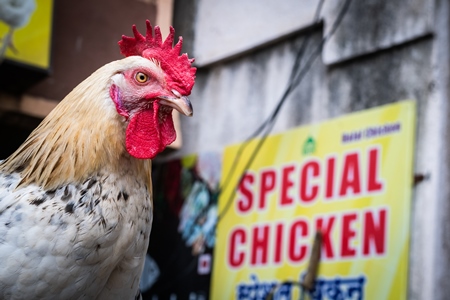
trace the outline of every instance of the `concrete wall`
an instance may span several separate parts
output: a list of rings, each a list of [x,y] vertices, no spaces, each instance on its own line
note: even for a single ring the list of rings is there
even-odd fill
[[[199,0],[196,12],[196,18],[194,25],[197,37],[194,41],[194,48],[197,64],[203,66],[214,62],[249,50],[260,45],[289,34],[310,24],[313,19],[317,4],[321,0],[302,0],[302,5],[293,10],[292,1],[272,1],[248,0],[244,1],[238,0],[219,1]]]
[[[450,292],[450,287],[447,283],[450,273],[450,208],[448,132],[449,59],[449,1],[406,0],[360,1],[353,0],[343,22],[301,84],[295,89],[282,110],[274,132],[300,125],[318,122],[344,114],[406,99],[416,99],[418,109],[415,172],[429,175],[428,179],[415,187],[412,209],[409,291],[409,299],[446,299]],[[285,89],[295,55],[304,39],[309,38],[307,52],[311,53],[329,31],[344,1],[327,1],[322,14],[323,26],[293,28],[294,33],[284,38],[252,44],[254,51],[244,50],[240,53],[230,50],[219,58],[212,56],[205,66],[200,65],[197,75],[197,82],[191,97],[195,112],[193,119],[182,118],[184,147],[171,156],[181,156],[189,153],[221,150],[224,146],[241,141],[248,137],[269,114]],[[208,1],[196,0],[175,0],[174,23],[177,33],[184,36],[186,41],[184,50],[192,56],[205,55],[197,47],[212,40],[220,47],[220,36],[206,29],[216,26],[216,20],[203,15]],[[277,20],[275,16],[270,20],[259,20],[261,27],[241,26],[240,37],[251,36]],[[294,9],[302,10],[302,5],[313,5],[309,2],[289,1]],[[254,3],[259,9],[272,6]],[[315,11],[308,6],[304,11]],[[239,5],[239,0],[229,4]],[[279,38],[285,34],[280,31]]]

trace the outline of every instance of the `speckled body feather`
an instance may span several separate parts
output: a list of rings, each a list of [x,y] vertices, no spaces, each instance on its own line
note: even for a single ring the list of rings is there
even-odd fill
[[[112,83],[121,88],[125,85],[119,74],[135,67],[144,67],[156,74],[162,73],[157,64],[141,57],[135,56],[111,63],[99,69],[70,93],[51,113],[14,154],[0,164],[0,299],[133,299],[139,294],[138,287],[151,229],[152,214],[150,160],[139,160],[129,155],[124,147],[126,119],[118,113],[108,91]]]
[[[69,184],[47,192],[34,184],[14,190],[21,177],[17,174],[0,176],[0,184],[3,188],[0,193],[0,260],[2,265],[0,269],[0,299],[130,299],[130,296],[138,295],[138,287],[151,227],[151,205],[150,196],[147,186],[134,178],[132,170],[126,168],[117,173],[100,172],[87,178],[84,182],[77,184]]]

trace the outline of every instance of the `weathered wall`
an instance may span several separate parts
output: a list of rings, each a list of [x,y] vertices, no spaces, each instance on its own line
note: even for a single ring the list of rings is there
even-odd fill
[[[194,40],[194,48],[197,64],[203,66],[224,58],[250,50],[255,47],[289,34],[310,24],[313,19],[317,4],[321,0],[302,0],[302,6],[292,10],[293,1],[275,1],[271,0],[262,2],[258,0],[226,0],[213,1],[205,0],[198,0],[194,27],[198,38]]]
[[[434,1],[414,0],[405,1],[399,0],[390,1],[368,0],[363,1],[352,1],[350,11],[343,20],[336,33],[330,40],[324,50],[324,60],[326,64],[334,63],[355,57],[363,54],[375,52],[411,41],[433,32],[434,26],[433,22],[435,7]],[[325,33],[328,34],[331,29],[331,25],[338,16],[338,12],[344,1],[327,1],[324,10],[324,16],[326,26]]]
[[[185,129],[183,133],[184,140],[183,153],[212,150],[220,150],[226,145],[239,142],[248,137],[270,113],[286,87],[295,53],[304,37],[300,36],[292,40],[224,64],[205,69],[199,69],[197,76],[196,87],[191,97],[195,106],[195,118],[188,119],[183,118],[183,125]],[[313,116],[314,104],[320,103],[320,91],[324,83],[317,79],[323,77],[324,67],[319,61],[313,67],[311,74],[295,91],[282,110],[282,115],[277,123],[275,131],[286,129],[296,125],[308,123],[314,120]],[[321,36],[320,31],[313,34],[312,41],[316,42]]]
[[[409,299],[446,299],[450,292],[450,287],[446,282],[450,275],[450,230],[445,230],[450,226],[449,149],[448,141],[449,123],[448,91],[449,85],[449,4],[444,0],[429,1],[425,0],[388,0],[382,1],[353,1],[342,25],[327,45],[307,76],[291,95],[281,113],[274,130],[279,131],[299,125],[318,122],[344,114],[406,99],[417,100],[417,134],[415,154],[415,172],[428,175],[429,179],[415,186],[412,212],[409,287]],[[269,114],[276,104],[286,86],[293,60],[301,42],[308,36],[310,31],[303,31],[252,52],[243,52],[241,56],[231,53],[229,58],[198,69],[197,82],[191,97],[195,111],[194,119],[182,118],[184,148],[173,156],[181,156],[189,153],[223,149],[227,145],[241,141],[248,137]],[[195,57],[197,49],[193,45],[201,45],[196,29],[200,26],[211,27],[215,20],[202,17],[200,25],[197,16],[202,0],[177,0],[175,4],[175,25],[178,33],[190,39],[185,45],[184,51]],[[309,53],[331,29],[331,25],[344,1],[326,1],[323,14],[323,27],[313,27],[308,49]],[[240,36],[253,34],[242,29]],[[292,1],[292,7],[298,9],[298,2]]]

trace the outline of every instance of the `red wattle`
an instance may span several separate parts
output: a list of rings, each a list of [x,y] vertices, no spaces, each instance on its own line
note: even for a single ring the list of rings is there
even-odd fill
[[[126,131],[126,148],[130,155],[139,159],[152,159],[168,145],[172,143],[176,138],[176,134],[173,123],[172,117],[170,112],[160,112],[160,106],[156,100],[153,104],[153,109],[148,109],[135,114],[131,119]]]

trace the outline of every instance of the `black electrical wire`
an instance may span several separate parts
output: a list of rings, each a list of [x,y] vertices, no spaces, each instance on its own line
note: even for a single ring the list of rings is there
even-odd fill
[[[308,72],[317,58],[322,52],[323,47],[336,31],[349,8],[351,0],[346,0],[339,12],[337,17],[331,28],[330,32],[325,36],[323,38],[317,47],[309,57],[301,69],[299,70],[304,53],[311,34],[306,37],[297,54],[291,73],[289,82],[286,89],[272,113],[270,115],[243,143],[239,148],[230,170],[222,185],[219,189],[220,193],[229,185],[232,175],[234,175],[243,152],[250,142],[252,140],[262,133],[262,136],[244,167],[239,180],[230,195],[224,208],[220,214],[218,214],[218,223],[228,211],[232,203],[237,189],[246,171],[252,164],[271,131],[275,123],[281,109],[286,100],[295,87],[297,87]],[[320,13],[324,0],[322,0],[318,3],[313,24],[317,24],[319,21]]]

